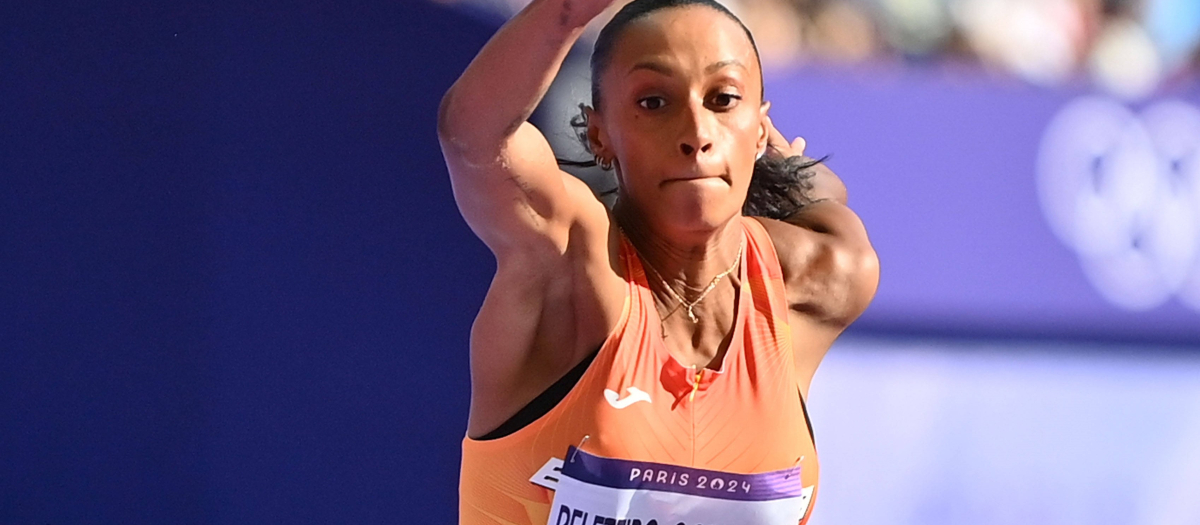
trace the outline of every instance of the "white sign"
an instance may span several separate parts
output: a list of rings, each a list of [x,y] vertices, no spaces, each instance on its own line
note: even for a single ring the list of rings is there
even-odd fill
[[[589,454],[572,447],[567,454],[568,460],[562,465],[548,525],[797,525],[808,510],[813,488],[801,486],[800,467],[761,474],[735,474],[663,464],[612,459]]]

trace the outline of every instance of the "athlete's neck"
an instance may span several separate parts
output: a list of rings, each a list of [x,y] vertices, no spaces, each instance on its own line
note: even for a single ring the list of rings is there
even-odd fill
[[[714,228],[695,231],[678,231],[653,224],[631,207],[623,207],[619,200],[613,211],[614,218],[637,250],[642,261],[678,291],[703,289],[717,276],[735,264],[738,253],[742,250],[743,236],[740,215],[736,215]]]

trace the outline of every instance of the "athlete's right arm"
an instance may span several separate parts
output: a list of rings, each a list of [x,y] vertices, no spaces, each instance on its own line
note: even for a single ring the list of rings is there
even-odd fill
[[[608,214],[584,183],[558,169],[554,155],[542,134],[526,121],[544,95],[566,55],[587,23],[614,0],[535,0],[494,35],[444,97],[440,108],[438,131],[458,207],[468,224],[497,257],[497,273],[472,329],[471,367],[472,389],[469,435],[478,436],[494,429],[563,374],[602,339],[620,312],[622,286],[597,286],[609,272]]]
[[[501,260],[515,250],[523,260],[549,248],[565,249],[567,234],[582,206],[580,197],[590,195],[566,186],[582,184],[557,168],[554,156],[543,135],[526,121],[544,95],[566,55],[588,22],[613,0],[534,0],[495,34],[442,99],[438,122],[439,138],[460,212],[473,230]]]

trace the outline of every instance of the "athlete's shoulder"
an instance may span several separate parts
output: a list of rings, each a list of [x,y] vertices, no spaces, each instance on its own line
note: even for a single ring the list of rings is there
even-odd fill
[[[861,314],[873,298],[878,285],[879,273],[878,256],[869,242],[859,242],[807,224],[802,219],[785,221],[761,217],[754,217],[769,235],[778,257],[788,295],[789,304],[793,309],[811,316],[822,322],[843,326],[847,325]],[[821,202],[824,208],[840,208],[829,213],[845,212],[854,215],[843,204]]]

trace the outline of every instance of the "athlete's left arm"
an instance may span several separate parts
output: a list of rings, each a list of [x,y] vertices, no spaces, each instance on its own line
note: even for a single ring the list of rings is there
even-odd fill
[[[848,197],[846,186],[837,175],[822,163],[813,167],[812,188],[806,194],[813,201],[782,221],[765,220],[779,255],[792,309],[815,323],[824,332],[830,332],[830,341],[863,312],[873,298],[878,285],[879,263],[862,221],[847,205]],[[789,143],[768,118],[763,120],[768,132],[768,155],[803,156],[806,145],[804,139],[798,138]]]
[[[790,320],[798,385],[806,399],[811,378],[833,342],[849,324],[859,317],[873,299],[879,281],[879,261],[862,221],[847,205],[847,190],[841,180],[822,163],[814,167],[813,187],[806,194],[814,201],[782,221],[763,218],[759,219],[768,230],[779,257],[791,311]],[[803,154],[804,140],[799,138],[789,144],[767,119],[771,134],[769,154],[792,156]]]
[[[874,297],[879,279],[879,262],[862,221],[843,201],[830,198],[806,206],[773,229],[773,239],[780,258],[792,310],[802,314],[816,325],[834,337],[861,315]]]
[[[862,222],[854,212],[842,202],[833,198],[808,205],[783,221],[759,218],[770,234],[780,260],[790,306],[793,312],[800,315],[817,334],[810,330],[806,336],[820,335],[818,345],[829,343],[863,312],[875,295],[879,277],[879,262]]]

